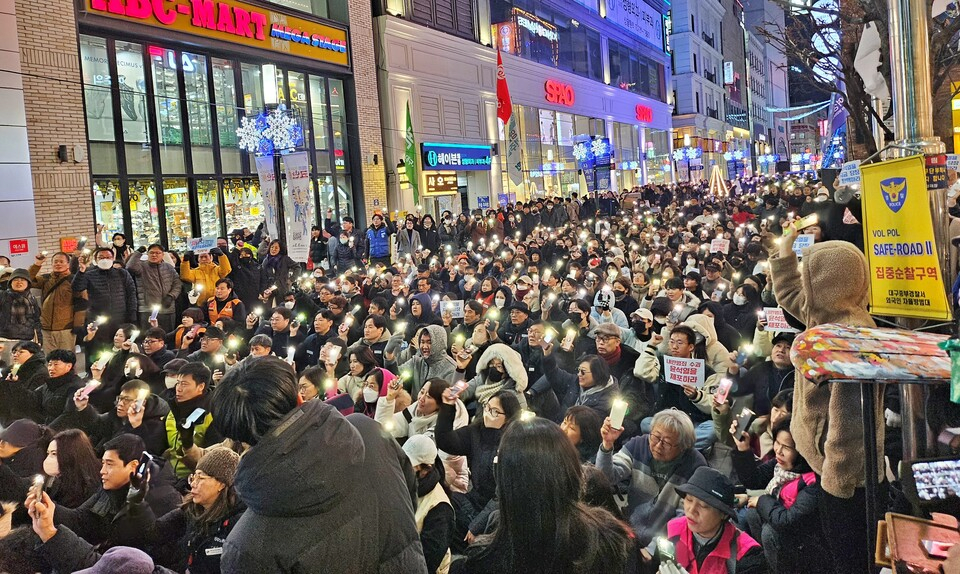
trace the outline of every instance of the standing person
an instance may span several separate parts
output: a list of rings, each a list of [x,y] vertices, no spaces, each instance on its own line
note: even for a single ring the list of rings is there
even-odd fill
[[[132,277],[125,269],[114,267],[114,254],[112,250],[100,248],[92,254],[97,265],[91,269],[87,261],[80,259],[77,271],[72,282],[72,287],[75,295],[86,291],[89,302],[87,316],[91,321],[103,318],[103,322],[95,332],[87,355],[89,364],[91,355],[98,355],[101,348],[111,348],[113,337],[120,325],[138,322],[136,286]]]
[[[381,264],[386,267],[390,267],[390,232],[388,227],[384,222],[383,214],[375,213],[372,218],[372,222],[366,233],[366,242],[367,250],[366,257],[369,261],[369,265],[374,266]]]
[[[184,255],[180,270],[180,276],[182,280],[193,285],[190,295],[190,302],[202,308],[214,294],[216,282],[230,274],[232,269],[229,259],[219,248],[213,248],[207,253],[201,253],[196,256],[197,264],[195,268],[191,266],[193,252],[187,251]],[[214,262],[213,255],[219,255],[219,260]],[[196,294],[196,301],[192,299]]]
[[[335,408],[318,400],[299,404],[296,374],[279,358],[267,357],[234,368],[217,387],[212,401],[217,424],[226,437],[251,445],[238,466],[234,485],[248,509],[226,539],[220,565],[223,572],[264,574],[290,572],[335,574],[348,572],[426,574],[426,566],[414,519],[415,481],[407,458],[394,439],[383,435],[378,423],[362,415],[341,416]]]
[[[148,327],[151,314],[158,308],[157,322],[159,326],[168,331],[172,331],[175,326],[176,301],[180,294],[182,286],[177,270],[171,264],[164,261],[164,248],[158,244],[151,244],[143,255],[130,257],[127,261],[126,269],[133,276],[137,289],[139,324],[144,329]]]
[[[883,487],[884,431],[882,388],[877,385],[877,428],[865,432],[877,432],[877,469],[866,469],[866,457],[863,448],[863,424],[860,391],[857,386],[837,383],[819,383],[806,379],[798,369],[795,376],[791,433],[798,451],[821,479],[820,516],[825,538],[837,573],[864,572],[868,567],[866,556],[870,538],[868,529],[876,528],[864,522],[867,504],[864,479],[866,472],[872,472]],[[792,246],[798,232],[792,224],[784,230],[779,249],[770,259],[770,271],[777,300],[782,308],[809,328],[826,323],[836,323],[857,327],[876,327],[866,308],[869,278],[865,257],[853,244],[842,241],[827,241],[815,244],[805,252],[802,271]]]
[[[419,257],[422,246],[419,232],[415,228],[415,222],[412,217],[408,217],[405,222],[403,227],[397,231],[397,251],[396,256],[398,261],[409,257],[417,265],[420,261]]]
[[[260,252],[264,254],[261,265],[266,275],[267,289],[275,288],[272,294],[280,302],[284,295],[290,291],[292,281],[300,268],[298,263],[288,256],[286,246],[278,240],[273,240],[266,246],[261,246]],[[268,297],[264,302],[271,301]]]
[[[46,258],[42,253],[37,255],[35,262],[29,269],[33,287],[41,290],[40,304],[41,312],[40,317],[44,352],[49,352],[55,349],[74,350],[76,343],[76,337],[72,330],[76,325],[75,320],[74,297],[71,285],[74,276],[70,271],[70,256],[62,252],[56,252],[52,258],[52,273],[39,274],[41,267]]]
[[[359,244],[356,239],[349,235],[345,231],[340,234],[340,238],[333,252],[333,257],[331,261],[331,270],[341,274],[352,272],[354,267],[359,267],[361,258],[363,252],[358,249]]]
[[[322,233],[322,229],[318,225],[313,225],[311,229],[311,236],[309,250],[310,256],[311,268],[315,268],[320,266],[323,260],[327,258],[327,243]]]
[[[422,246],[425,251],[421,256],[425,259],[431,256],[435,256],[439,258],[441,254],[440,250],[441,246],[440,236],[433,218],[430,214],[426,214],[421,218],[419,231]]]
[[[24,340],[38,342],[42,342],[41,325],[41,310],[39,304],[29,291],[30,285],[30,276],[26,269],[16,269],[11,276],[8,288],[0,293],[0,343],[7,342],[14,342]],[[2,359],[5,364],[10,364],[10,345],[0,345],[2,349]]]
[[[561,572],[573,574],[620,573],[625,571],[633,546],[631,534],[625,525],[607,510],[582,503],[583,470],[575,449],[556,424],[544,419],[537,418],[512,424],[503,434],[495,467],[496,485],[499,503],[499,521],[493,535],[479,537],[475,545],[470,547],[464,570],[471,574],[510,572],[538,573]],[[542,472],[542,468],[552,468],[551,472]]]
[[[239,254],[236,259],[237,264],[231,272],[230,277],[234,283],[234,290],[237,297],[243,302],[246,309],[251,310],[260,303],[259,297],[268,286],[268,281],[266,273],[262,266],[256,261],[254,253],[250,246],[245,246],[239,250]]]

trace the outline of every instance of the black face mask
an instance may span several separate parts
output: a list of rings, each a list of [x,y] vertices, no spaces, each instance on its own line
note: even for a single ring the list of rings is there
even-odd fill
[[[488,380],[495,383],[500,382],[504,377],[504,373],[503,373],[497,369],[490,369],[487,374]]]
[[[615,299],[618,301],[622,301],[628,293],[621,291],[614,291]]]
[[[581,324],[583,320],[583,314],[579,312],[569,312],[567,316],[569,320],[573,323],[577,325]]]
[[[418,478],[418,482],[417,493],[418,497],[423,497],[430,493],[436,486],[439,482],[440,477],[439,472],[435,465],[428,474],[422,478]]]

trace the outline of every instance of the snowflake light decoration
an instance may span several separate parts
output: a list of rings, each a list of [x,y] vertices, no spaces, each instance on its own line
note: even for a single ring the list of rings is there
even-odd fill
[[[683,149],[681,148],[677,148],[679,149],[675,149],[673,153],[673,157],[675,161],[683,161],[685,158],[685,153]]]
[[[695,159],[700,156],[700,152],[701,152],[700,148],[686,148],[686,155],[688,159]]]
[[[730,152],[725,152],[723,155],[725,161],[731,161],[733,158],[733,154]]]
[[[743,159],[744,155],[743,151],[738,149],[734,151],[734,159],[739,161]]]
[[[283,105],[269,112],[265,110],[254,118],[241,117],[241,124],[237,131],[240,147],[251,153],[259,155],[271,155],[275,153],[294,149],[303,143],[303,130],[293,114],[288,113]]]
[[[585,161],[589,153],[587,146],[583,143],[577,143],[574,147],[572,151],[573,155],[575,159],[582,162]]]
[[[591,150],[594,156],[601,157],[607,155],[607,146],[606,142],[602,139],[594,139],[591,144]]]

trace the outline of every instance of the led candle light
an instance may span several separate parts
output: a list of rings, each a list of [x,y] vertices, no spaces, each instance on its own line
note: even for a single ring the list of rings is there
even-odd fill
[[[294,361],[294,357],[296,349],[296,347],[294,346],[289,346],[287,350],[288,350],[287,357],[286,359],[288,363],[292,363]]]
[[[96,321],[97,325],[101,325],[105,324],[108,320],[108,316],[98,316],[95,321]]]
[[[618,398],[613,401],[610,415],[611,427],[615,429],[623,429],[623,422],[628,406],[627,402]]]
[[[149,320],[152,321],[156,321],[158,317],[161,307],[160,305],[153,305],[152,307],[152,311]]]
[[[141,333],[139,330],[135,330],[131,332],[131,336],[129,340],[130,344],[133,345],[139,337]]]

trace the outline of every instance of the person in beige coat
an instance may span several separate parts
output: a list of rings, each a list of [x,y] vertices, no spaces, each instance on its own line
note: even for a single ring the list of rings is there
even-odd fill
[[[863,445],[863,425],[859,385],[819,382],[806,379],[798,369],[795,381],[791,430],[797,449],[821,478],[824,495],[821,499],[821,522],[838,572],[866,572],[867,526],[865,522],[865,459]],[[853,244],[842,241],[828,241],[816,244],[804,252],[802,268],[792,247],[798,231],[792,225],[785,229],[778,251],[774,250],[769,262],[777,300],[782,308],[809,328],[828,323],[836,323],[854,326],[876,327],[867,309],[869,278],[865,257]],[[883,415],[882,386],[875,388],[877,409],[876,415],[878,448],[877,461],[883,462]],[[873,471],[882,482],[884,469],[879,465]]]

